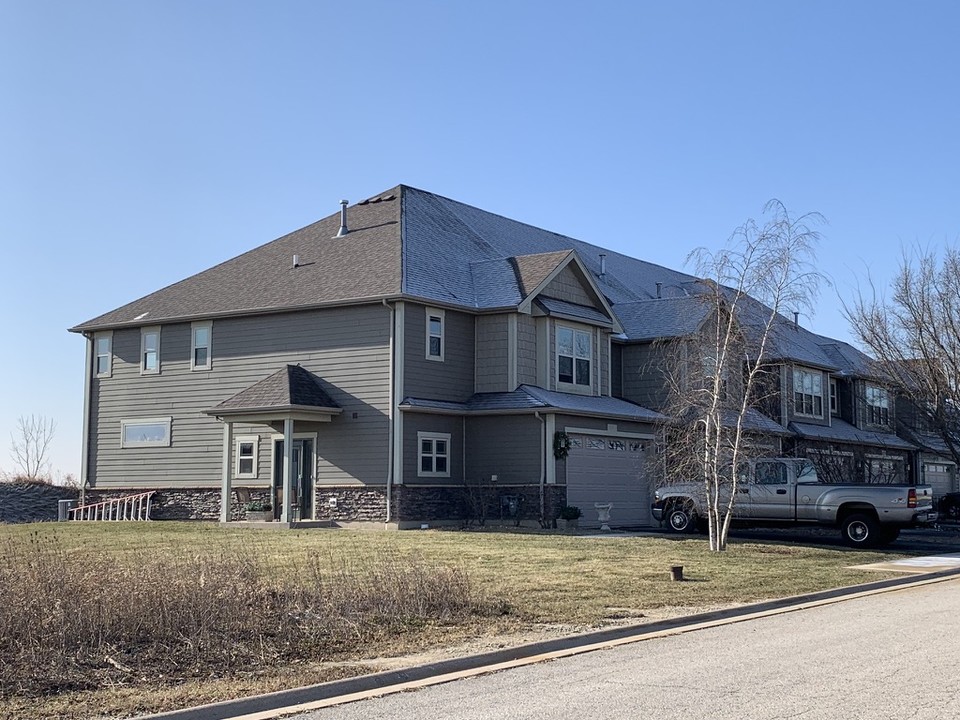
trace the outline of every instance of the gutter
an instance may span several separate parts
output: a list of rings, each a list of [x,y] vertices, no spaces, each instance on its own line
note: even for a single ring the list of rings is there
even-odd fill
[[[394,469],[393,457],[394,433],[394,383],[395,345],[395,311],[393,306],[388,303],[387,299],[383,299],[381,304],[388,309],[389,317],[389,353],[388,376],[388,459],[385,486],[386,507],[385,514],[385,526],[391,521],[392,511],[392,489]]]
[[[546,419],[541,415],[539,411],[535,411],[535,417],[541,422],[541,443],[539,455],[540,459],[539,493],[540,499],[540,515],[541,527],[545,527],[546,520],[545,505],[546,456],[547,450],[546,427]]]
[[[85,360],[85,367],[83,411],[81,455],[80,484],[80,497],[79,502],[80,506],[85,505],[85,494],[89,478],[89,438],[91,406],[93,355],[95,350],[94,345],[94,335],[85,332],[84,336],[87,342],[87,350]]]

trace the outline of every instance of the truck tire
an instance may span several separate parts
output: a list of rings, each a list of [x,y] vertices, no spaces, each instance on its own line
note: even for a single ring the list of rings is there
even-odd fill
[[[696,513],[694,512],[690,503],[684,503],[678,502],[672,506],[667,514],[667,526],[670,531],[678,533],[691,533],[696,531],[698,521]]]
[[[855,513],[846,517],[842,523],[841,530],[843,541],[851,547],[873,547],[881,543],[881,535],[880,526],[876,518],[866,513]]]

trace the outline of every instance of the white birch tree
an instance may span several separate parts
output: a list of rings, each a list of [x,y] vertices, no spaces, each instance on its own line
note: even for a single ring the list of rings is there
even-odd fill
[[[766,204],[762,221],[749,220],[736,230],[723,248],[714,252],[701,248],[692,252],[687,260],[701,280],[693,291],[703,305],[704,319],[697,334],[670,342],[664,374],[671,397],[666,411],[674,420],[665,449],[667,482],[702,481],[711,551],[725,551],[739,483],[738,470],[749,459],[770,453],[762,434],[762,408],[779,390],[777,335],[794,328],[784,313],[809,312],[823,277],[814,269],[815,246],[820,236],[813,226],[823,221],[816,212],[793,218],[783,204],[774,200]]]

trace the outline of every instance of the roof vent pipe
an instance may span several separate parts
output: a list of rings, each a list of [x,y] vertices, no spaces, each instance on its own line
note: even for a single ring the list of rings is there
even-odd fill
[[[799,328],[799,312],[795,311],[794,310],[793,316],[794,314],[794,326],[795,330]]]
[[[656,282],[656,298],[661,300],[662,296],[662,287],[663,283],[661,282]]]
[[[293,267],[295,268],[299,267],[300,263],[300,258],[298,254],[294,254],[293,257]]]
[[[600,265],[600,273],[599,275],[600,279],[604,279],[606,272],[606,253],[599,253]]]
[[[347,225],[347,209],[348,201],[344,199],[340,201],[341,208],[340,213],[341,216],[340,221],[340,227],[336,237],[338,238],[347,235],[349,231]]]

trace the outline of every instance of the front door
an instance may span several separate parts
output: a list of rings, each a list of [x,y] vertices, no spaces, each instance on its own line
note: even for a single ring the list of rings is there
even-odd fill
[[[313,518],[313,439],[293,439],[291,479],[292,492],[291,503],[291,521],[308,520]],[[283,480],[284,440],[277,440],[274,446],[273,480],[276,514],[281,516],[283,504]]]

